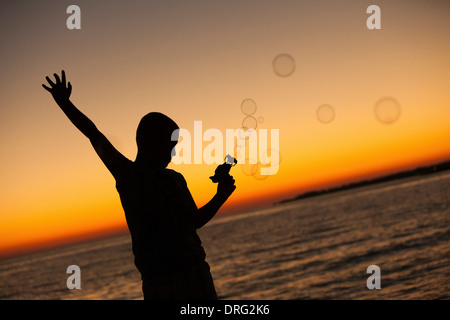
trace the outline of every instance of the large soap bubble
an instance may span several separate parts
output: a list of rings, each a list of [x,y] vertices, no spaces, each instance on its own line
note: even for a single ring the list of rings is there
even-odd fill
[[[258,122],[256,118],[252,116],[248,116],[244,118],[242,122],[242,129],[245,131],[250,130],[254,130],[257,128],[258,124]]]
[[[256,102],[253,99],[247,98],[241,102],[241,110],[244,114],[248,116],[252,115],[256,112],[257,108]]]
[[[280,54],[275,57],[272,63],[274,72],[279,76],[282,77],[287,77],[293,74],[295,70],[295,61],[293,57],[291,55],[282,53],[284,54]]]
[[[400,105],[396,99],[391,97],[384,97],[377,101],[374,108],[375,115],[377,120],[385,124],[390,124],[396,122],[399,118],[401,113],[401,109]]]
[[[335,116],[335,112],[333,107],[331,105],[327,104],[323,104],[317,108],[316,113],[317,118],[320,122],[325,123],[329,123],[334,120]]]

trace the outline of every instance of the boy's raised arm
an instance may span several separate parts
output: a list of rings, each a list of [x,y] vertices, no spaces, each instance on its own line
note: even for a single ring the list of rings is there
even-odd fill
[[[75,126],[89,139],[95,150],[103,162],[112,174],[116,177],[120,170],[127,160],[109,141],[97,128],[93,122],[73,105],[69,98],[70,98],[72,87],[69,81],[66,85],[66,79],[64,69],[61,75],[61,79],[55,72],[55,84],[47,75],[46,79],[50,87],[43,84],[42,86],[51,93],[55,101],[61,109]]]

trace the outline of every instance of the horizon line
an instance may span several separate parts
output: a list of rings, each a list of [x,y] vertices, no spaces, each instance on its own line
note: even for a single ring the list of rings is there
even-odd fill
[[[284,193],[276,195],[267,201],[259,201],[255,205],[255,198],[251,198],[241,201],[236,204],[225,207],[217,216],[242,213],[291,201],[302,200],[301,196],[310,193],[318,192],[319,195],[351,189],[365,186],[360,184],[366,182],[368,185],[390,181],[400,180],[404,178],[411,177],[412,175],[398,177],[385,181],[376,181],[403,173],[412,173],[417,170],[429,168],[444,164],[450,164],[450,157],[445,160],[435,161],[431,161],[426,165],[418,165],[411,169],[401,169],[387,174],[383,173],[375,174],[368,180],[368,175],[360,176],[360,180],[350,179],[344,179],[337,183],[324,183],[320,189],[312,187],[290,198],[286,196],[282,199]],[[61,236],[50,239],[35,242],[32,244],[13,245],[3,250],[0,254],[0,260],[15,258],[32,254],[70,246],[121,235],[129,234],[128,228],[124,219],[123,223],[98,229],[94,231],[87,231],[65,236]],[[423,175],[446,171],[450,168],[446,168],[433,172],[427,172]]]

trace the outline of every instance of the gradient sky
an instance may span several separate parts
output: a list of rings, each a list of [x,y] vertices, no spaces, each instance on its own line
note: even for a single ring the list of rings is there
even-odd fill
[[[257,104],[256,116],[265,120],[258,128],[279,129],[282,160],[278,173],[263,180],[244,175],[238,166],[232,169],[238,187],[222,212],[265,205],[300,193],[450,159],[450,41],[450,3],[446,1],[365,1],[361,0],[317,1],[248,0],[230,1],[97,1],[26,1],[2,2],[0,9],[1,60],[0,99],[1,147],[0,256],[99,234],[124,227],[125,222],[114,180],[95,153],[89,142],[68,120],[41,85],[45,77],[64,69],[73,86],[72,100],[97,126],[124,155],[133,160],[136,154],[135,133],[140,117],[151,111],[161,111],[192,132],[194,120],[203,120],[203,128],[239,128],[244,117],[240,109],[241,100],[251,97]],[[216,187],[208,178],[214,171],[215,165],[172,165],[168,166],[184,174],[198,207],[204,204],[214,195]],[[374,105],[381,97],[394,97],[401,105],[401,115],[397,122],[387,125],[379,122],[374,115]],[[280,53],[288,53],[295,59],[296,69],[290,77],[282,78],[273,73],[272,60]],[[381,7],[381,30],[368,30],[366,8],[373,3]],[[81,7],[81,30],[68,30],[66,9],[71,3]],[[323,104],[332,105],[336,115],[332,122],[325,124],[316,119],[316,109]]]

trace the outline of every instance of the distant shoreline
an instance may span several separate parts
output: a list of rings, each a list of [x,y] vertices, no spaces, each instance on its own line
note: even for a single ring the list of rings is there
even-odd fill
[[[365,186],[396,180],[398,179],[416,176],[426,175],[443,171],[450,170],[450,161],[446,161],[441,163],[433,165],[421,167],[415,169],[392,174],[369,180],[365,180],[358,182],[347,184],[337,187],[327,189],[312,191],[307,192],[299,195],[293,198],[282,200],[276,203],[280,204],[298,200],[335,192]]]

